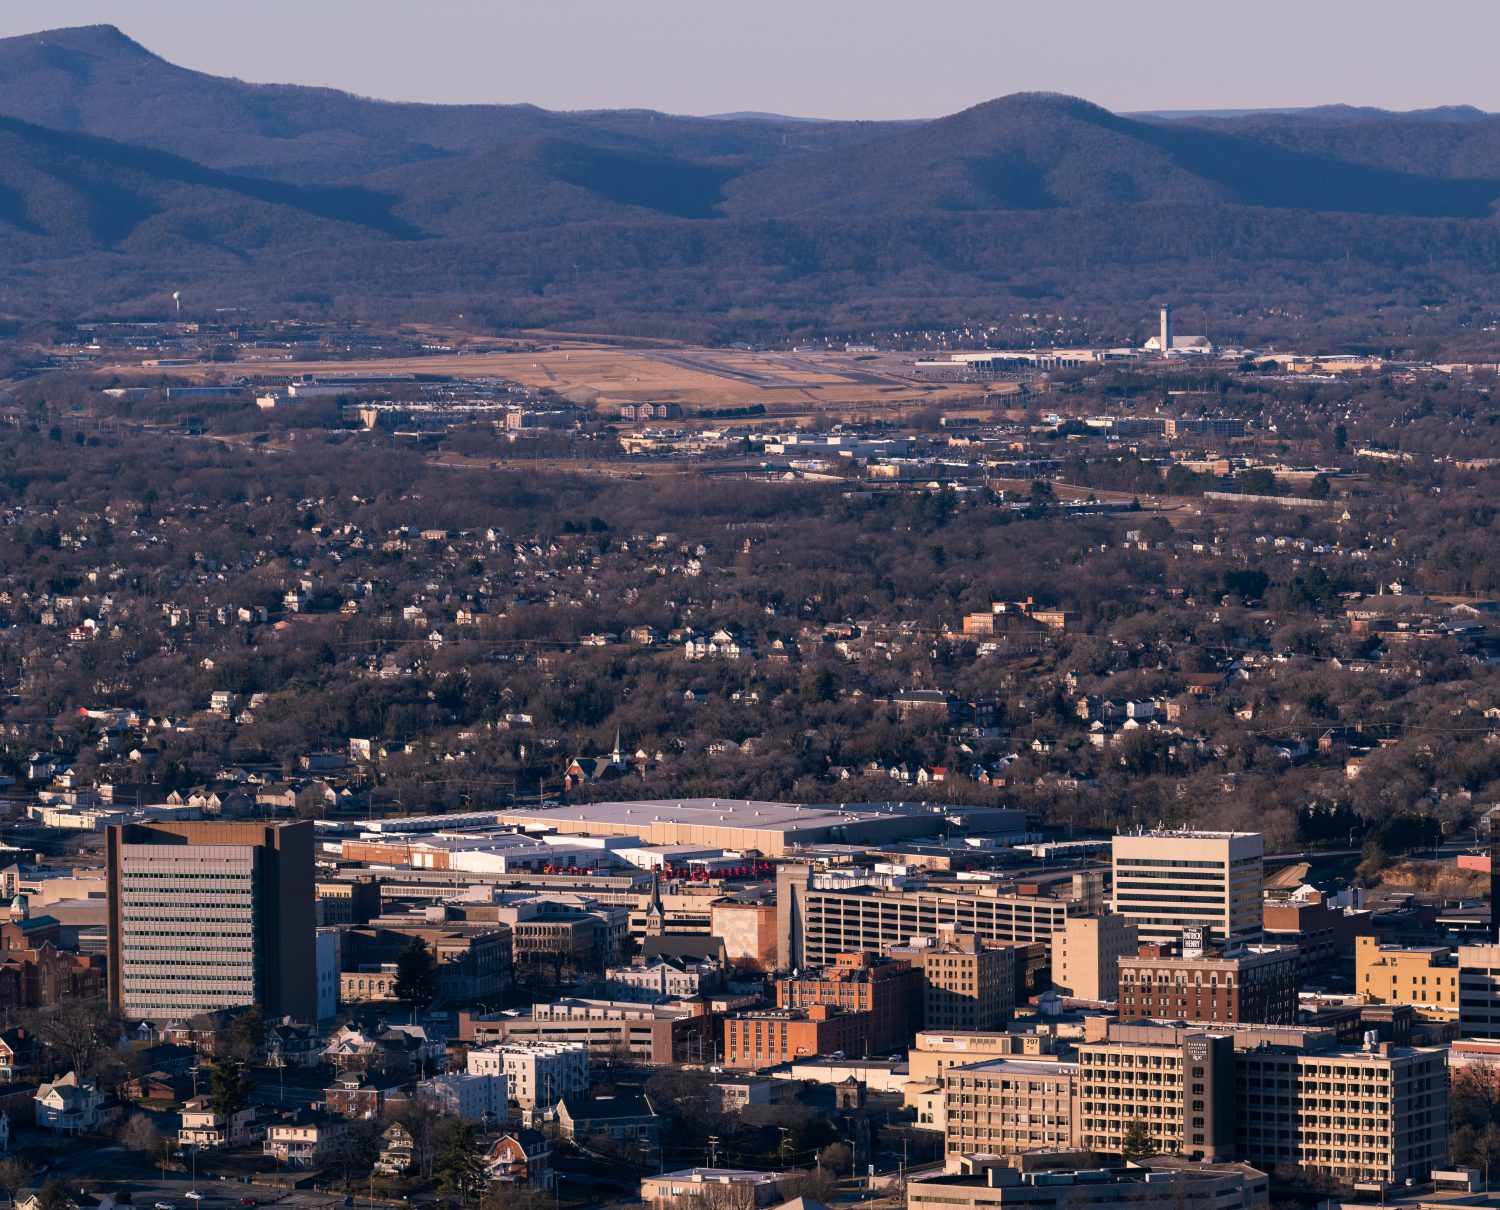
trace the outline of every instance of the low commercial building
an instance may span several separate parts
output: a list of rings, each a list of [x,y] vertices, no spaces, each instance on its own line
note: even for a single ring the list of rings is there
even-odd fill
[[[869,1035],[869,1013],[844,1012],[822,1003],[803,1009],[779,1008],[739,1014],[724,1020],[724,1066],[739,1069],[758,1070],[818,1055],[862,1054],[865,1041]]]
[[[652,845],[694,844],[739,852],[753,850],[767,857],[781,857],[792,847],[832,843],[879,844],[942,832],[955,810],[972,818],[978,831],[989,816],[1006,817],[1012,814],[994,809],[941,807],[915,803],[820,805],[705,798],[697,799],[591,803],[587,805],[512,809],[498,813],[498,822],[527,829],[600,836],[635,836]]]
[[[1116,1207],[1146,1210],[1261,1210],[1269,1204],[1269,1176],[1246,1163],[1195,1164],[1171,1156],[1154,1156],[1138,1165],[1085,1169],[1058,1166],[1058,1159],[1047,1157],[1048,1167],[1024,1168],[1000,1164],[994,1157],[976,1156],[962,1160],[957,1172],[911,1180],[906,1189],[907,1210],[1107,1210]]]
[[[1309,890],[1305,897],[1266,900],[1263,905],[1263,942],[1272,945],[1293,945],[1299,950],[1300,981],[1326,976],[1331,971],[1348,970],[1352,961],[1356,929],[1368,927],[1367,917],[1347,913],[1326,903],[1322,895]]]
[[[688,1008],[596,1000],[566,999],[522,1011],[477,1015],[464,1012],[459,1013],[459,1039],[481,1045],[526,1041],[584,1046],[593,1059],[608,1060],[624,1057],[641,1064],[664,1064],[692,1059],[699,1062],[712,1055],[711,1017]]]
[[[394,972],[401,951],[415,938],[425,942],[434,959],[437,993],[440,998],[462,1002],[478,999],[493,999],[502,996],[511,983],[513,958],[511,930],[503,924],[492,923],[472,925],[461,922],[430,921],[421,916],[386,916],[344,930],[341,941],[343,971],[340,976],[340,996],[347,1003],[394,999]]]
[[[782,1201],[779,1189],[785,1174],[777,1172],[720,1168],[690,1168],[642,1178],[640,1185],[640,1200],[655,1210],[745,1210],[774,1205]]]

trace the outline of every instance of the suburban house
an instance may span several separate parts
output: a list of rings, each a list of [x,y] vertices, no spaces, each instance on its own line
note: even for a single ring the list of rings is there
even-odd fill
[[[103,1096],[97,1085],[71,1072],[54,1082],[41,1085],[35,1093],[36,1124],[39,1129],[48,1130],[60,1135],[73,1135],[93,1133],[98,1129]]]
[[[227,1118],[214,1111],[208,1097],[195,1097],[184,1103],[178,1135],[179,1146],[193,1146],[208,1150],[239,1147],[248,1144],[263,1133],[256,1108],[248,1107]]]
[[[522,1128],[505,1132],[491,1145],[483,1160],[489,1180],[524,1185],[535,1190],[550,1190],[554,1187],[555,1175],[552,1165],[550,1144],[545,1135],[535,1130]]]
[[[332,1085],[325,1089],[325,1108],[330,1112],[349,1118],[378,1119],[392,1101],[405,1098],[406,1093],[403,1085],[391,1078],[367,1072],[347,1072],[336,1079]]]
[[[303,1168],[311,1167],[322,1147],[348,1130],[347,1119],[314,1114],[305,1110],[299,1110],[286,1120],[275,1122],[267,1126],[263,1148],[263,1153],[286,1165]]]
[[[414,1137],[405,1126],[398,1122],[388,1126],[382,1134],[379,1156],[374,1166],[375,1171],[387,1175],[404,1175],[417,1168],[421,1159]]]

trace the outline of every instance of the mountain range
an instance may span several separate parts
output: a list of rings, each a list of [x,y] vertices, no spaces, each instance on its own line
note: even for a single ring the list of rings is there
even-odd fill
[[[1343,333],[1381,342],[1426,340],[1435,312],[1478,329],[1500,294],[1491,282],[1500,266],[1500,118],[1462,107],[1402,114],[1340,106],[1312,110],[1122,116],[1070,96],[1019,93],[927,122],[829,122],[755,113],[689,117],[642,111],[551,112],[529,106],[447,106],[381,102],[317,87],[250,84],[191,71],[167,62],[108,25],[0,39],[0,311],[22,318],[158,312],[174,288],[196,305],[284,306],[413,317],[468,315],[502,326],[560,326],[706,339],[944,324],[1039,312],[1067,315],[1052,336],[1074,339],[1120,331],[1166,296],[1193,304],[1225,340]]]

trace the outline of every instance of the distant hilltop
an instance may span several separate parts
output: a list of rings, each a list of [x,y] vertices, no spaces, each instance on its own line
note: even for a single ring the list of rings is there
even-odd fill
[[[1192,296],[1236,322],[1235,343],[1314,334],[1353,318],[1370,339],[1419,336],[1449,300],[1500,308],[1500,251],[1492,216],[1500,191],[1500,119],[1463,106],[1396,114],[1353,107],[1117,115],[1085,100],[1053,93],[1015,93],[930,122],[838,122],[755,112],[690,117],[632,110],[553,113],[530,105],[397,105],[327,89],[224,79],[170,64],[112,26],[97,25],[0,40],[0,273],[7,282],[0,311],[28,318],[153,311],[183,282],[205,306],[299,305],[316,313],[461,314],[498,327],[544,326],[716,341],[959,324],[994,314],[1090,313],[1107,325],[1140,296]],[[1420,290],[1407,272],[1416,249],[1422,263]]]

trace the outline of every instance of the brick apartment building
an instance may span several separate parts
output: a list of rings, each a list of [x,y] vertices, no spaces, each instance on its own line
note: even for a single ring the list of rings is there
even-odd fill
[[[862,1041],[842,1049],[859,1054],[905,1047],[914,1031],[922,1009],[924,989],[922,974],[906,962],[868,953],[847,953],[837,955],[833,966],[808,977],[777,980],[777,1008],[805,1009],[817,1006],[836,1007],[846,1014],[867,1015],[867,1032]]]
[[[805,1009],[778,1008],[745,1013],[726,1019],[724,1023],[724,1065],[732,1068],[756,1070],[821,1055],[863,1055],[870,1026],[870,1014],[861,1012],[845,1012],[827,1004],[815,1004]]]
[[[1177,1019],[1208,1022],[1244,1022],[1291,1025],[1297,1021],[1299,960],[1295,947],[1251,947],[1186,956],[1171,956],[1162,946],[1148,945],[1136,956],[1119,959],[1119,1010],[1122,1019]]]

